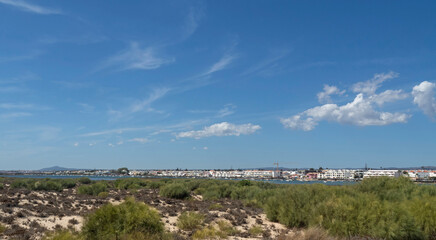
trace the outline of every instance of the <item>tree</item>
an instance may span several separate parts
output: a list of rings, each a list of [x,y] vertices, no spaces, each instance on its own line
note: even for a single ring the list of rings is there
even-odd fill
[[[120,168],[116,171],[120,174],[124,174],[125,175],[129,173],[129,172],[128,168],[124,167]]]

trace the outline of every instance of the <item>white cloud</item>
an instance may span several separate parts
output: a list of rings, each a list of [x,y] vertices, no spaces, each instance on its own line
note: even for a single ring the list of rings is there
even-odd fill
[[[73,145],[74,147],[78,147],[79,145],[78,141],[77,143],[76,141]]]
[[[33,104],[15,103],[0,103],[0,109],[11,110],[17,109],[20,110],[26,109],[27,110],[50,110],[50,108],[48,107],[42,106],[38,106]]]
[[[129,111],[131,113],[139,112],[144,110],[147,109],[148,111],[152,111],[152,109],[150,106],[152,103],[166,95],[170,90],[169,88],[157,88],[159,89],[154,89],[153,91],[148,98],[141,101],[136,102],[130,106]]]
[[[182,33],[182,39],[180,40],[184,40],[190,37],[196,30],[198,28],[199,22],[203,16],[205,14],[204,13],[201,8],[197,8],[191,7],[189,13],[185,21],[185,23],[182,28],[183,32]]]
[[[62,14],[62,12],[58,10],[54,9],[51,9],[32,4],[26,2],[21,0],[0,0],[0,4],[1,3],[15,7],[23,11],[31,12],[33,13],[46,15],[51,14]]]
[[[0,63],[13,62],[27,60],[33,59],[42,54],[42,52],[40,51],[34,51],[30,53],[25,55],[6,56],[4,56],[0,57]],[[1,3],[1,0],[0,1]]]
[[[398,73],[392,72],[387,73],[375,74],[373,78],[367,81],[363,82],[359,82],[355,84],[352,88],[353,92],[366,94],[367,95],[373,95],[383,82],[389,79],[392,79],[398,77]]]
[[[423,81],[418,85],[414,86],[413,89],[412,94],[414,98],[413,101],[425,114],[433,118],[436,114],[436,105],[435,92],[436,84],[427,81]]]
[[[0,108],[3,109],[27,109],[35,107],[33,106],[35,105],[29,104],[22,104],[6,103],[0,103]]]
[[[217,114],[218,119],[219,118],[227,116],[233,114],[235,112],[236,106],[232,104],[228,104],[223,107],[225,108],[220,109]]]
[[[27,112],[11,112],[13,113],[8,113],[0,114],[0,119],[8,119],[24,117],[32,116],[32,114]]]
[[[226,68],[236,57],[237,56],[226,54],[217,62],[211,66],[209,70],[208,70],[204,73],[201,75],[208,75],[218,71],[220,71]]]
[[[405,99],[405,98],[409,97],[409,94],[403,92],[403,90],[387,90],[383,92],[382,93],[373,95],[369,97],[370,100],[381,106],[382,105],[385,103],[390,102],[394,102],[396,101]]]
[[[392,102],[404,99],[409,95],[400,90],[387,90],[377,95],[375,91],[379,88],[381,83],[386,80],[398,75],[394,73],[387,74],[376,74],[373,79],[365,82],[361,82],[354,85],[353,90],[358,93],[353,101],[344,105],[339,105],[331,103],[311,108],[301,113],[288,118],[281,119],[281,123],[287,128],[294,129],[299,129],[305,131],[313,130],[320,121],[337,122],[343,124],[347,124],[361,126],[378,126],[387,125],[395,123],[406,123],[410,115],[403,113],[395,113],[379,111],[375,107],[375,105],[380,106],[387,102]],[[336,88],[330,91],[331,92],[336,92]]]
[[[234,136],[247,135],[252,134],[262,128],[258,125],[254,125],[250,123],[246,124],[237,125],[226,122],[214,124],[213,125],[205,127],[202,130],[194,131],[181,132],[176,135],[179,138],[193,138],[198,139],[206,137],[217,136]]]
[[[208,147],[206,145],[204,148],[203,146],[203,150],[208,150]]]
[[[140,143],[144,144],[142,143],[146,143],[150,142],[150,140],[146,138],[134,138],[127,141],[130,142],[136,142]]]
[[[331,103],[332,101],[330,96],[335,94],[338,95],[343,95],[345,92],[345,90],[341,90],[335,86],[324,85],[324,88],[322,92],[320,92],[317,94],[318,100],[320,103]]]
[[[137,42],[132,42],[127,50],[123,51],[107,60],[100,69],[102,69],[115,66],[118,67],[118,70],[131,70],[135,69],[144,70],[150,70],[159,68],[163,65],[171,63],[176,60],[173,58],[169,58],[158,56],[158,52],[156,48],[152,47],[141,48]]]
[[[165,96],[171,89],[167,88],[156,88],[158,89],[154,89],[152,93],[150,94],[148,98],[141,100],[136,101],[134,102],[129,106],[125,109],[119,110],[115,110],[111,109],[107,111],[110,116],[112,121],[113,120],[118,120],[120,119],[139,112],[160,112],[151,107],[152,103]]]

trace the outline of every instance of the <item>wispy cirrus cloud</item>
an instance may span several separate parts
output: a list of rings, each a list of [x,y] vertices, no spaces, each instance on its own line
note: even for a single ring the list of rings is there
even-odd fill
[[[271,53],[265,59],[254,65],[250,67],[241,74],[243,76],[251,75],[253,74],[268,75],[270,74],[265,74],[271,72],[270,70],[276,68],[279,61],[287,57],[291,51],[289,49],[285,48],[283,49],[271,51]]]
[[[97,71],[111,67],[119,71],[132,70],[151,70],[159,68],[163,65],[171,63],[176,60],[172,57],[166,57],[161,55],[156,47],[146,47],[142,48],[138,42],[132,42],[128,48],[111,57],[102,63],[102,64],[97,70]]]
[[[232,104],[225,104],[221,109],[217,110],[192,110],[188,111],[189,113],[198,114],[215,114],[210,118],[220,118],[234,114],[236,110],[237,106],[236,106]]]
[[[11,110],[18,110],[22,109],[31,110],[47,110],[51,109],[49,107],[32,104],[22,103],[0,103],[0,109]]]
[[[212,65],[207,71],[200,75],[204,76],[209,75],[216,72],[220,71],[226,68],[233,60],[237,58],[237,55],[233,54],[225,54],[220,60]]]
[[[0,59],[0,63],[14,62],[19,61],[30,60],[35,58],[41,55],[42,53],[42,51],[34,51],[28,54],[19,55],[9,56],[1,56]]]
[[[111,120],[117,120],[128,117],[136,113],[143,112],[161,112],[159,111],[154,109],[151,105],[156,101],[162,98],[172,90],[169,88],[155,88],[151,93],[146,99],[138,100],[135,101],[125,108],[123,109],[118,110],[110,109],[108,111],[109,117],[110,115]]]
[[[204,15],[204,12],[202,8],[199,8],[191,7],[187,16],[186,15],[185,23],[182,27],[182,36],[181,41],[188,39],[197,29],[199,25],[199,22]]]
[[[15,86],[0,86],[0,93],[10,93],[25,92],[27,89],[23,87]]]
[[[62,14],[62,11],[61,11],[57,9],[53,9],[37,5],[20,0],[0,0],[0,3],[14,7],[20,10],[37,14],[47,15],[54,14]]]
[[[12,119],[26,117],[32,116],[32,114],[28,112],[12,112],[10,113],[4,113],[0,114],[0,119]]]

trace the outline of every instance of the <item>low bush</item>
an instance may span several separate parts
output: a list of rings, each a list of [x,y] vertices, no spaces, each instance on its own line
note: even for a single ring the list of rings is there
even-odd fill
[[[209,210],[213,211],[214,210],[222,210],[224,208],[221,204],[217,203],[213,203],[215,204],[211,204],[209,207]]]
[[[227,238],[227,235],[223,232],[219,231],[219,230],[212,226],[208,226],[196,231],[192,236],[193,239],[210,239],[208,240],[217,239],[223,239]]]
[[[122,179],[118,179],[114,182],[114,186],[119,189],[126,189],[124,190],[131,189],[136,189],[143,188],[147,186],[147,181],[143,180],[144,179],[132,178],[124,178]]]
[[[255,237],[257,237],[263,233],[263,231],[262,227],[258,225],[255,225],[251,227],[248,231],[250,235],[250,236]]]
[[[6,227],[2,224],[0,222],[0,234],[2,234],[6,229]]]
[[[92,180],[87,177],[81,177],[77,179],[78,182],[82,184],[91,184]]]
[[[315,227],[317,228],[312,228],[304,229],[296,233],[296,235],[291,238],[294,240],[338,240],[338,239],[329,235],[327,231],[326,231],[321,228]]]
[[[177,227],[183,230],[188,231],[192,231],[196,229],[199,229],[202,225],[204,220],[204,216],[201,214],[194,212],[184,212],[178,217],[177,226]]]
[[[100,192],[98,195],[99,198],[107,198],[109,195],[109,193],[107,192]]]
[[[184,199],[189,197],[190,196],[190,192],[187,187],[183,184],[179,183],[172,183],[161,187],[159,194],[160,192],[160,195],[165,197],[179,199]]]
[[[59,230],[61,231],[50,232],[46,233],[42,240],[84,240],[78,233],[74,233],[70,231],[66,230]]]
[[[105,183],[101,182],[99,182],[89,185],[83,185],[78,187],[77,192],[79,194],[85,195],[89,195],[98,196],[100,193],[108,191],[107,190],[107,186]]]
[[[222,220],[218,221],[217,220],[217,225],[220,231],[224,233],[225,233],[226,236],[232,236],[236,235],[239,231],[234,227],[233,228],[232,224],[226,221]]]
[[[229,236],[233,236],[239,232],[229,223],[225,221],[219,221],[214,225],[210,225],[198,230],[193,234],[192,238],[195,239],[225,239]]]
[[[140,239],[132,236],[138,235],[142,237],[141,239],[151,239],[164,234],[164,224],[161,222],[159,213],[142,202],[137,202],[132,198],[127,198],[122,204],[115,206],[111,204],[108,204],[100,208],[94,213],[88,216],[85,221],[82,231],[83,235],[87,240],[110,239],[122,239],[123,236],[131,236],[126,239]]]
[[[64,189],[73,188],[76,186],[76,180],[72,179],[54,179],[47,178],[43,179],[14,179],[12,183],[11,184],[11,188],[23,188],[31,190],[40,191],[56,191],[60,192]]]

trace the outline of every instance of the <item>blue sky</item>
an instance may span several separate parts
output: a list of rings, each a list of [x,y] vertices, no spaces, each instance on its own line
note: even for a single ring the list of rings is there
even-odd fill
[[[277,161],[288,167],[362,167],[419,166],[436,164],[436,43],[436,3],[428,1],[161,1],[87,1],[44,1],[0,0],[0,169],[36,169],[55,165],[90,168],[221,168],[268,167]]]

